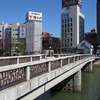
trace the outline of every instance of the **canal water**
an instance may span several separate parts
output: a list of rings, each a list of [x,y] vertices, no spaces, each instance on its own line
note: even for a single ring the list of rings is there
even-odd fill
[[[93,70],[93,72],[91,73],[83,72],[82,75],[82,91],[79,93],[73,93],[62,91],[57,92],[53,94],[53,92],[50,99],[51,100],[100,100],[100,65],[96,64],[95,63]]]

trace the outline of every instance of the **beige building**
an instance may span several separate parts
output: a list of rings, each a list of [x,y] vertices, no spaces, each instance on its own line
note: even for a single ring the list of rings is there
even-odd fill
[[[11,25],[11,49],[12,55],[15,53],[18,48],[17,46],[16,48],[16,44],[20,41],[18,40],[19,38],[19,28],[20,24],[18,23],[14,23],[12,24]]]

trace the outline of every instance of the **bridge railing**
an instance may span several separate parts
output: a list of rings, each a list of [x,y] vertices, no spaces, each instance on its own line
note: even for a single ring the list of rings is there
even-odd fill
[[[74,55],[72,56],[67,56],[55,58],[49,59],[43,59],[39,61],[34,61],[33,63],[33,61],[26,63],[28,62],[24,63],[19,63],[15,64],[14,62],[14,65],[12,64],[4,66],[0,66],[0,90],[2,90],[9,87],[13,86],[22,82],[27,81],[42,74],[47,73],[56,69],[67,65],[76,61],[80,61],[79,60],[87,58],[93,56],[91,55]]]
[[[44,55],[30,55],[20,56],[6,57],[0,57],[0,66],[3,66],[16,64],[23,63],[30,62],[38,60],[43,59],[47,56],[43,54]]]

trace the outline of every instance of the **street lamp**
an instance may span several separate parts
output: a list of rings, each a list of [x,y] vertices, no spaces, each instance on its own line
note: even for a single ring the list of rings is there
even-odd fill
[[[17,55],[18,57],[18,47],[14,47],[16,48]]]

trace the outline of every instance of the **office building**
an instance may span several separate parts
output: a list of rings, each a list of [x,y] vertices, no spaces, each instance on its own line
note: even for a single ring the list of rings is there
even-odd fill
[[[34,54],[38,53],[42,53],[42,13],[37,12],[33,12],[29,11],[26,15],[26,52],[29,54],[31,54],[36,53]]]
[[[100,43],[100,0],[97,0],[97,38],[99,45]]]
[[[5,37],[5,31],[8,26],[8,24],[5,24],[3,21],[0,25],[0,53],[1,55],[4,54],[5,50],[6,45],[5,47],[5,40],[6,42]]]
[[[81,0],[62,0],[62,7],[61,22],[61,51],[63,52],[67,52],[71,50],[72,49],[76,48],[79,43],[84,39],[84,16],[81,12]]]
[[[11,55],[11,25],[8,25],[8,26],[5,31],[5,55]]]
[[[20,24],[18,23],[12,23],[11,26],[11,49],[12,55],[15,54],[16,50],[17,52],[18,47],[16,45],[19,41],[19,28]]]

